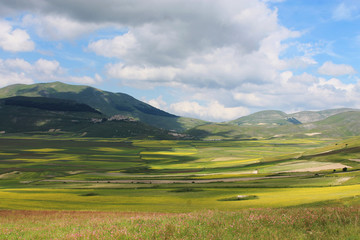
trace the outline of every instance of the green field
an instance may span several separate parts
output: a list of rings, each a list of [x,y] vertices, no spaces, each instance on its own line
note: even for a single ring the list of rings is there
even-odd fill
[[[291,139],[232,141],[192,141],[107,139],[45,138],[25,138],[16,137],[12,138],[0,138],[0,209],[95,210],[164,212],[183,212],[206,209],[231,210],[265,207],[285,207],[348,199],[357,204],[360,190],[360,161],[360,140],[356,138],[339,141],[324,139]],[[239,195],[255,195],[255,199],[232,201],[219,201],[225,198],[233,198]]]
[[[247,140],[242,141],[144,140],[90,138],[39,137],[0,137],[0,239],[137,239],[282,239],[285,235],[292,239],[355,239],[359,236],[360,182],[360,138],[338,139],[321,139],[317,138],[295,139]]]

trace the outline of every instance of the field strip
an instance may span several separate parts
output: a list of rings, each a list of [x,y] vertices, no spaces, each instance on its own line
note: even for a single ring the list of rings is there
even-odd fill
[[[77,183],[138,183],[159,184],[184,183],[206,183],[227,182],[235,182],[244,181],[261,180],[272,179],[287,178],[304,176],[308,176],[306,175],[293,175],[291,176],[279,176],[263,177],[259,177],[237,178],[227,178],[217,179],[185,180],[145,180],[141,179],[127,180],[98,180],[100,181],[92,180],[94,181],[86,180],[60,180],[54,179],[40,180],[43,182],[56,182]]]
[[[172,177],[195,177],[212,176],[222,174],[226,175],[237,174],[258,174],[258,170],[250,170],[248,171],[238,171],[219,173],[203,173],[195,174],[192,172],[188,172],[188,174],[180,173],[175,174],[155,175],[138,175],[123,173],[117,173],[119,172],[111,173],[112,172],[103,174],[99,173],[98,175],[112,176],[116,176],[132,178],[145,178],[143,179],[150,178],[154,178],[161,177],[159,178]],[[78,171],[79,173],[83,171]],[[72,174],[76,174],[76,170],[75,173]]]
[[[348,159],[351,161],[360,162],[360,159]]]
[[[350,166],[344,165],[340,163],[332,163],[334,164],[323,165],[325,166],[314,167],[310,167],[306,168],[298,169],[287,171],[282,171],[285,172],[316,172],[324,170],[338,169],[345,168],[351,168]]]

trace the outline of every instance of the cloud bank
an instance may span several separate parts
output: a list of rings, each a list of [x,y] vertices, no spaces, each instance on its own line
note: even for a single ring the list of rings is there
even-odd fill
[[[41,57],[32,61],[19,58],[3,59],[0,63],[0,85],[4,86],[11,83],[58,80],[86,84],[93,84],[109,81],[115,82],[120,86],[145,89],[153,89],[162,87],[172,94],[173,100],[166,102],[160,98],[147,100],[148,102],[178,115],[182,115],[220,121],[233,119],[253,111],[265,109],[278,109],[288,111],[308,109],[317,109],[347,106],[358,107],[356,101],[360,95],[359,85],[354,67],[346,64],[336,64],[331,61],[320,62],[315,57],[326,52],[320,43],[301,43],[296,40],[307,32],[287,28],[280,23],[277,10],[270,5],[281,0],[227,0],[219,1],[197,0],[149,0],[145,1],[135,0],[18,0],[0,2],[0,13],[3,17],[22,15],[16,26],[6,21],[0,22],[0,48],[7,52],[18,52],[35,51],[35,40],[31,39],[30,32],[37,38],[53,43],[73,42],[91,35],[82,47],[84,54],[97,57],[104,62],[102,73],[93,73],[92,77],[69,74],[69,68],[62,67],[59,61]],[[357,17],[358,8],[352,7],[346,2],[336,5],[329,17],[333,21],[349,21]],[[112,29],[111,35],[96,34],[105,29]],[[290,49],[296,49],[296,53],[289,54]],[[342,80],[346,76],[347,84]]]

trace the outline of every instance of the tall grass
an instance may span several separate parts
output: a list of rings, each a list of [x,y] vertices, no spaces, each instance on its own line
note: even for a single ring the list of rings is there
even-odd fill
[[[327,239],[359,239],[360,233],[360,207],[351,207],[302,208],[262,209],[249,209],[236,212],[206,211],[187,213],[135,213],[101,212],[57,211],[0,211],[0,239]]]

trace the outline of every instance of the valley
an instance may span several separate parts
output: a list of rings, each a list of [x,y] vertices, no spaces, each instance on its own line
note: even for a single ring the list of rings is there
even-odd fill
[[[263,230],[270,229],[278,238],[286,232],[293,238],[313,239],[328,239],[336,228],[336,236],[356,236],[360,234],[357,228],[360,202],[360,112],[355,109],[332,109],[321,111],[309,111],[287,114],[280,111],[262,111],[227,122],[215,123],[172,115],[126,95],[107,92],[84,86],[75,86],[57,82],[48,84],[14,85],[0,90],[0,129],[0,239],[20,239],[43,238],[47,233],[47,219],[51,216],[55,217],[50,235],[56,238],[61,235],[62,239],[137,238],[180,238],[191,239],[190,235],[202,238],[219,239],[225,234],[234,234],[248,238],[255,233],[262,239],[271,239]],[[238,228],[223,230],[235,224],[248,224],[247,234]],[[226,223],[209,229],[212,223],[208,216],[220,219]],[[275,214],[273,225],[261,220],[271,218],[267,211]],[[259,216],[261,229],[257,227],[250,216]],[[96,224],[106,230],[87,231]],[[191,225],[187,230],[179,219],[184,219]],[[109,227],[104,221],[105,217],[112,217]],[[137,221],[142,231],[135,227],[133,218]],[[309,226],[301,225],[308,220],[312,227],[311,232]],[[322,224],[326,226],[326,233],[320,231]],[[156,224],[169,227],[156,229]],[[27,227],[21,232],[19,223]],[[307,213],[312,213],[313,219],[308,219]],[[297,223],[293,229],[288,222]],[[66,224],[71,222],[77,229]],[[203,233],[198,235],[194,229]],[[111,227],[111,234],[106,232]],[[338,215],[330,214],[336,211]]]
[[[359,200],[360,182],[360,163],[352,159],[360,159],[360,138],[356,137],[341,141],[333,139],[286,139],[264,140],[223,141],[168,140],[140,140],[97,138],[47,137],[24,137],[0,138],[0,175],[1,187],[0,191],[1,209],[42,209],[142,211],[155,212],[179,212],[206,209],[235,210],[244,208],[273,207],[286,207],[307,204],[316,204],[329,201],[350,201],[357,204]],[[252,200],[223,202],[218,200],[238,195],[254,195],[258,197]]]

